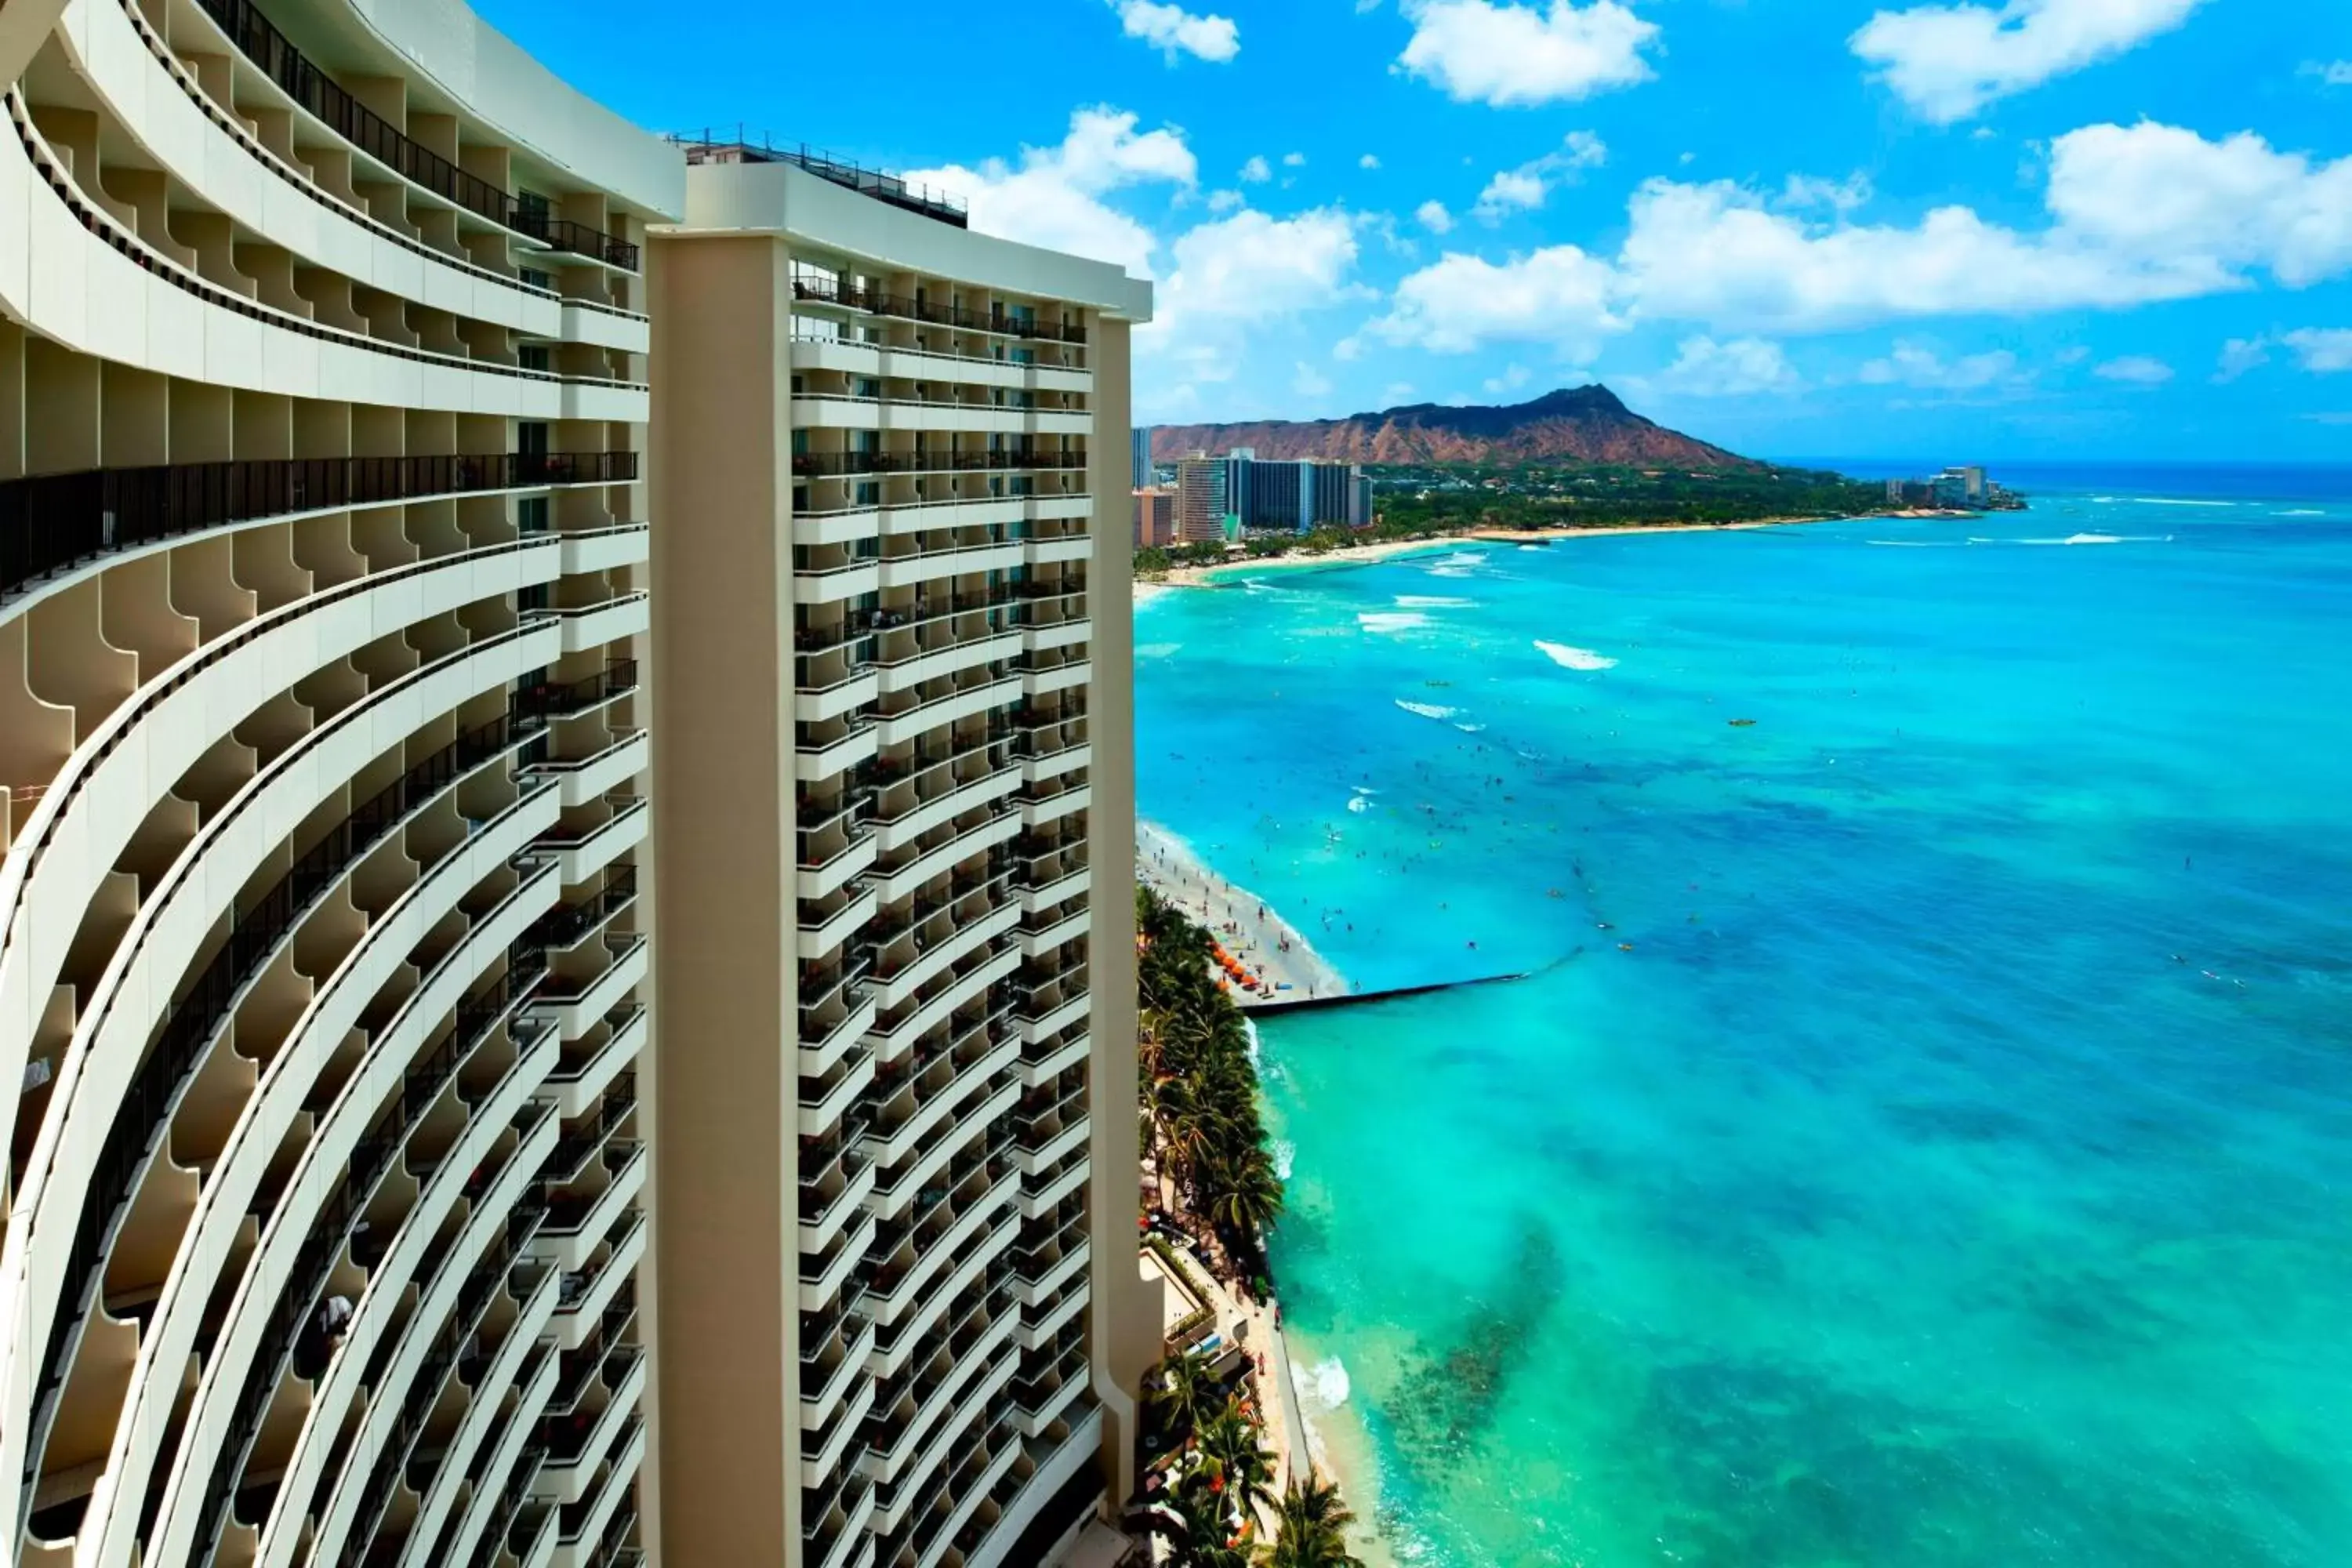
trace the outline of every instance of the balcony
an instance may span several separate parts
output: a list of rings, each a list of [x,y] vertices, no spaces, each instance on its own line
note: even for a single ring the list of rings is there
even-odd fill
[[[605,1260],[577,1273],[565,1273],[559,1285],[559,1301],[554,1322],[558,1346],[565,1351],[578,1350],[594,1332],[612,1332],[605,1321],[606,1310],[618,1302],[646,1249],[646,1233],[644,1215],[631,1215]]]
[[[105,469],[14,479],[0,484],[0,600],[44,579],[106,556],[244,522],[444,497],[559,485],[628,483],[637,479],[638,455],[631,451],[236,461]]]
[[[372,160],[412,184],[469,213],[560,251],[572,253],[634,273],[640,267],[638,247],[577,224],[556,220],[409,139],[368,109],[303,56],[248,0],[197,0],[202,8],[254,65],[299,106]]]
[[[793,453],[791,462],[793,478],[808,479],[895,475],[930,475],[979,472],[1000,473],[1084,472],[1089,462],[1085,453],[1036,450],[990,451],[933,447],[900,451],[851,451],[829,453]]]
[[[550,976],[534,1000],[534,1008],[551,1012],[566,1038],[577,1038],[622,1005],[647,973],[649,956],[645,935],[620,932],[618,947],[608,939],[609,964],[593,976]]]
[[[561,804],[565,810],[577,810],[627,784],[646,769],[650,761],[650,740],[645,730],[628,732],[595,752],[581,758],[542,760],[532,764],[529,772],[554,779],[562,788]]]
[[[1037,321],[1033,318],[996,310],[984,312],[936,303],[920,295],[909,298],[845,283],[803,278],[793,279],[793,292],[795,302],[828,304],[874,314],[1033,340],[1083,344],[1088,340],[1083,325]]]
[[[835,777],[876,756],[879,743],[871,720],[860,718],[836,718],[816,722],[801,723],[795,726],[795,779],[805,784]]]
[[[799,1310],[805,1312],[822,1311],[841,1292],[856,1268],[865,1259],[878,1224],[870,1215],[850,1227],[829,1252],[802,1255],[799,1261],[798,1291]]]

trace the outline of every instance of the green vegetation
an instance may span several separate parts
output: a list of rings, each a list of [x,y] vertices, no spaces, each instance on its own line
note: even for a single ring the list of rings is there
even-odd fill
[[[1139,886],[1139,1066],[1144,1150],[1169,1211],[1213,1247],[1227,1273],[1266,1293],[1264,1234],[1281,1212],[1283,1197],[1257,1106],[1257,1082],[1241,1013],[1214,973],[1210,933],[1154,891]],[[1354,1520],[1333,1487],[1313,1472],[1275,1495],[1275,1454],[1267,1447],[1260,1401],[1217,1379],[1215,1358],[1192,1347],[1213,1314],[1205,1309],[1187,1315],[1166,1336],[1172,1352],[1154,1369],[1145,1392],[1149,1421],[1138,1438],[1148,1468],[1165,1480],[1153,1500],[1174,1568],[1362,1568],[1346,1546],[1345,1531]],[[1179,1249],[1148,1233],[1143,1241],[1170,1276],[1202,1287]],[[1263,1520],[1272,1521],[1271,1540],[1258,1545]]]
[[[1883,512],[1888,506],[1885,488],[1817,470],[1768,469],[1697,472],[1531,465],[1504,468],[1457,465],[1411,468],[1373,468],[1378,521],[1364,529],[1325,526],[1305,535],[1255,535],[1243,542],[1246,558],[1327,553],[1369,543],[1444,536],[1476,530],[1551,531],[1560,529],[1716,525],[1790,519],[1862,516]],[[1233,558],[1222,542],[1138,550],[1133,562],[1137,576],[1150,580],[1177,567],[1218,565]]]
[[[1264,1233],[1282,1211],[1283,1193],[1258,1110],[1256,1075],[1250,1060],[1242,1015],[1211,970],[1211,934],[1149,889],[1139,887],[1139,1075],[1147,1128],[1146,1152],[1174,1211],[1215,1247],[1234,1279],[1254,1281],[1262,1295],[1265,1285]]]
[[[1378,509],[1385,523],[1407,532],[1474,527],[1536,530],[1562,528],[1728,523],[1800,517],[1859,516],[1886,510],[1885,489],[1820,471],[1769,468],[1686,472],[1609,467],[1563,468],[1531,465],[1507,469],[1468,468],[1383,471]]]

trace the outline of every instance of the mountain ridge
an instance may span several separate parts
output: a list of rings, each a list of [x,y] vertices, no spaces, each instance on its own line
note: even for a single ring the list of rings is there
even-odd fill
[[[1199,450],[1219,455],[1233,447],[1252,447],[1263,460],[1313,458],[1380,465],[1542,460],[1702,469],[1755,469],[1766,466],[1663,426],[1633,412],[1606,386],[1597,383],[1578,388],[1559,388],[1524,404],[1502,405],[1408,405],[1336,419],[1155,426],[1151,437],[1154,462],[1173,461]]]

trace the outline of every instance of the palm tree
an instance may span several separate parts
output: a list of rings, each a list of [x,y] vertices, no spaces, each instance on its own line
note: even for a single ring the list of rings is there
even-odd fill
[[[1250,1148],[1236,1160],[1215,1167],[1206,1209],[1213,1223],[1236,1236],[1254,1238],[1263,1234],[1280,1215],[1283,1205],[1282,1186],[1267,1152],[1262,1146]]]
[[[1274,1465],[1273,1452],[1264,1446],[1261,1428],[1231,1400],[1202,1426],[1198,1438],[1206,1473],[1223,1482],[1223,1494],[1248,1520],[1258,1503],[1273,1504],[1272,1482]]]
[[[1362,1568],[1361,1562],[1346,1548],[1345,1531],[1356,1519],[1339,1496],[1337,1486],[1311,1469],[1304,1484],[1294,1478],[1276,1505],[1277,1537],[1265,1560],[1265,1568]]]
[[[1217,1391],[1209,1358],[1189,1349],[1163,1360],[1158,1366],[1159,1380],[1148,1401],[1171,1431],[1181,1431],[1189,1441]]]

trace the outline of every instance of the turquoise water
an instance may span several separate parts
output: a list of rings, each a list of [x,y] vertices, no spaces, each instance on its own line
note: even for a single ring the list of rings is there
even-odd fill
[[[2215,483],[2208,506],[2051,494],[2026,515],[1502,547],[1163,596],[1138,612],[1140,807],[1290,915],[1360,986],[1537,969],[1531,980],[1267,1025],[1263,1052],[1293,1184],[1275,1259],[1309,1382],[1363,1423],[1379,1466],[1381,1526],[1402,1555],[1431,1564],[2201,1568],[2352,1563],[2352,485]]]

